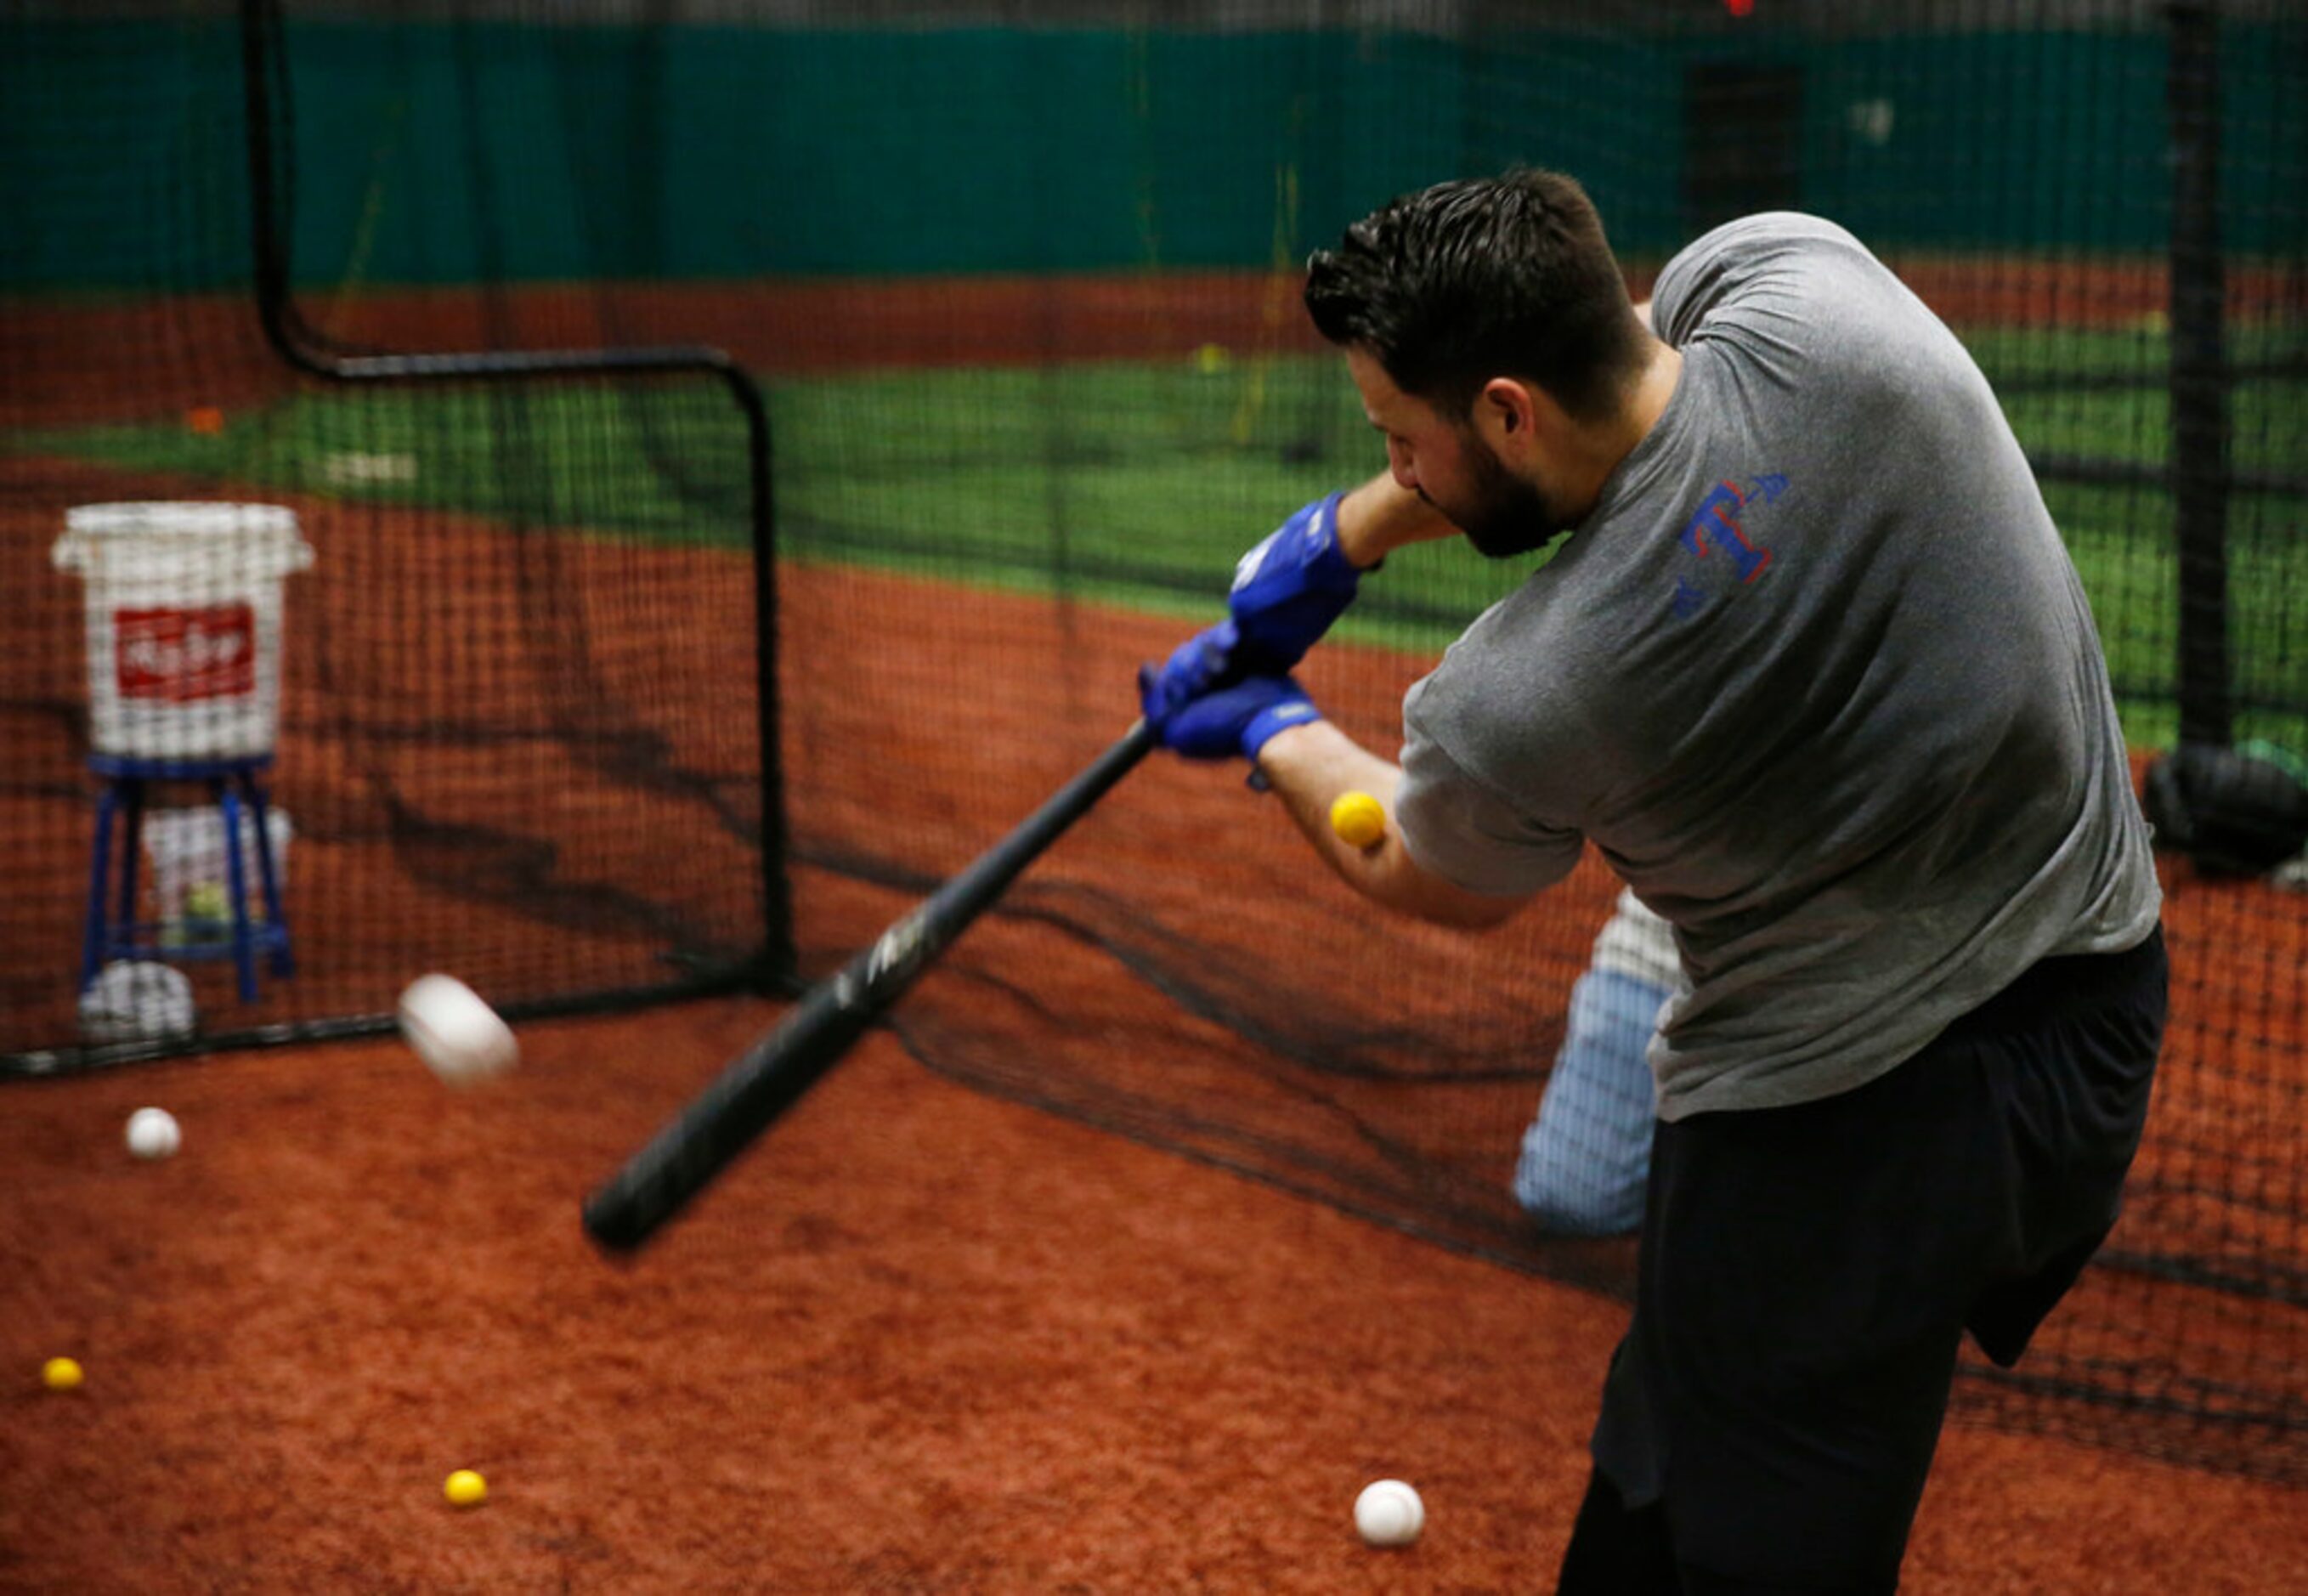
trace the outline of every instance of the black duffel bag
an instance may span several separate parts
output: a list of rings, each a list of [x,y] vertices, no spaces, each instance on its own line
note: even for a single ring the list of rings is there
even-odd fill
[[[2207,744],[2184,744],[2152,760],[2146,772],[2143,798],[2146,814],[2157,831],[2156,843],[2185,853],[2206,873],[2223,875],[2260,875],[2308,849],[2308,787],[2281,763],[2244,750]]]

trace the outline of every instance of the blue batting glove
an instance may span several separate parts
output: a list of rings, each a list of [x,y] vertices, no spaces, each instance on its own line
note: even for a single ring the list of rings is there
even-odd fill
[[[1321,713],[1300,686],[1287,676],[1248,677],[1181,702],[1165,702],[1159,694],[1165,674],[1141,666],[1139,677],[1144,715],[1164,746],[1189,759],[1217,760],[1238,755],[1254,760],[1268,739],[1285,728],[1322,720]]]
[[[1337,515],[1343,491],[1306,505],[1238,562],[1229,601],[1229,614],[1238,632],[1238,662],[1244,669],[1264,673],[1284,673],[1297,664],[1355,599],[1363,572],[1347,559],[1338,541]]]
[[[1235,673],[1238,635],[1234,623],[1229,619],[1193,636],[1175,651],[1159,672],[1150,677],[1145,669],[1141,671],[1141,700],[1146,719],[1158,729],[1169,713],[1205,694]]]

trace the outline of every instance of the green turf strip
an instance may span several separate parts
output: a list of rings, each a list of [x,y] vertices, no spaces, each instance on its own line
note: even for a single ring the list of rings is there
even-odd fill
[[[1216,614],[1237,555],[1293,505],[1378,468],[1383,457],[1335,359],[1213,357],[1158,362],[864,373],[778,384],[771,393],[779,533],[787,557],[875,565],[970,583],[1075,596],[1200,618]],[[185,477],[238,491],[278,490],[432,510],[518,527],[742,550],[747,539],[744,430],[718,385],[665,382],[311,391],[200,433],[180,420],[16,432],[0,448]],[[1989,331],[1971,339],[2029,452],[2160,467],[2168,445],[2164,339],[2153,332]],[[2053,479],[2045,490],[2094,602],[2133,741],[2149,746],[2170,741],[2177,601],[2170,496],[2160,485],[2088,486]],[[2229,629],[2239,696],[2284,707],[2243,715],[2237,732],[2304,746],[2300,651],[2308,634],[2308,496],[2254,490],[2231,497]],[[1404,550],[1341,625],[1341,637],[1420,651],[1438,650],[1534,563],[1494,566],[1444,547]],[[2232,459],[2241,470],[2298,470],[2308,396],[2295,339],[2244,328],[2230,353],[2240,365],[2295,361],[2291,374],[2249,376],[2232,391]]]

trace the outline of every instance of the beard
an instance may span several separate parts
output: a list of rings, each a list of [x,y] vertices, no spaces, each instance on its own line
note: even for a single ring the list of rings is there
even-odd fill
[[[1466,501],[1447,506],[1430,498],[1426,501],[1455,524],[1479,553],[1491,559],[1507,559],[1537,551],[1577,523],[1540,488],[1511,474],[1480,438],[1468,434],[1463,454],[1472,479]],[[1428,497],[1422,485],[1419,496]]]

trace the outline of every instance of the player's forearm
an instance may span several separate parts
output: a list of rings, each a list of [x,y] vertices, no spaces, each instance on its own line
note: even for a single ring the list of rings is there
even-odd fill
[[[1391,910],[1434,923],[1475,929],[1501,923],[1519,909],[1523,900],[1472,894],[1429,873],[1410,858],[1392,821],[1402,772],[1397,765],[1367,752],[1330,721],[1317,721],[1278,732],[1261,748],[1258,767],[1300,830],[1334,873],[1362,894]],[[1384,837],[1372,848],[1357,848],[1336,835],[1329,817],[1336,798],[1350,791],[1362,791],[1377,799],[1389,818]]]
[[[1337,531],[1340,550],[1351,564],[1367,572],[1394,549],[1417,542],[1433,540],[1454,535],[1460,530],[1412,491],[1400,487],[1389,473],[1382,473],[1343,496],[1337,513]]]

